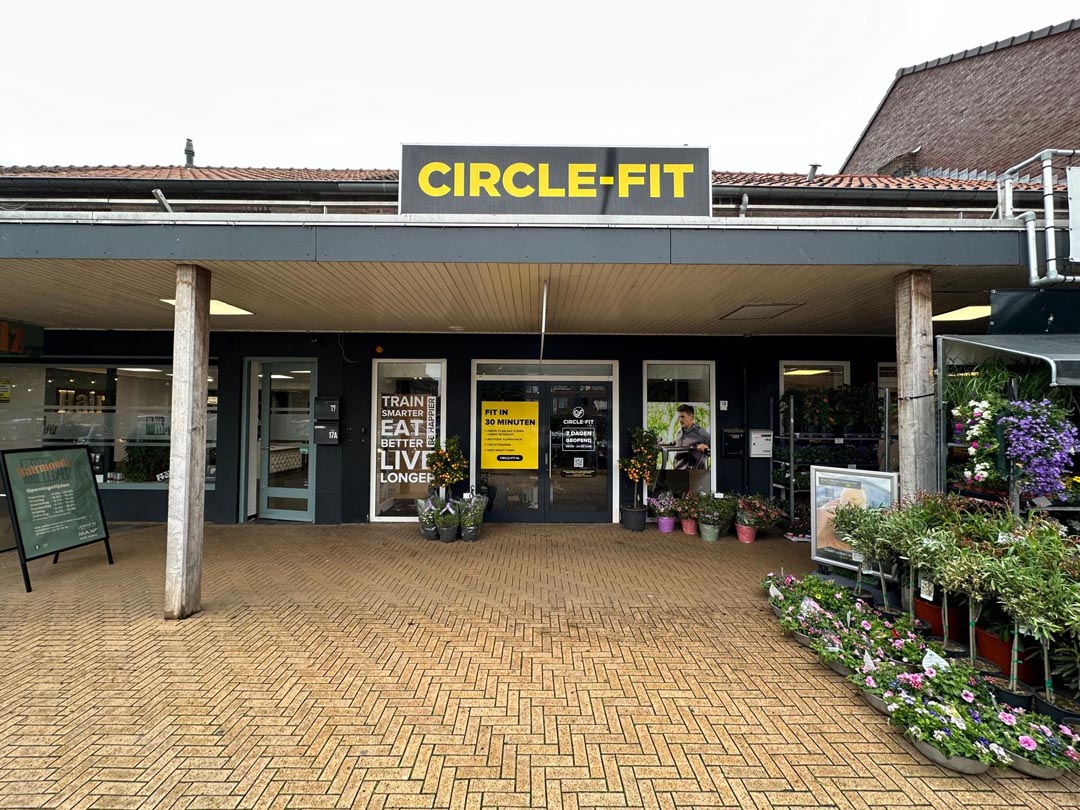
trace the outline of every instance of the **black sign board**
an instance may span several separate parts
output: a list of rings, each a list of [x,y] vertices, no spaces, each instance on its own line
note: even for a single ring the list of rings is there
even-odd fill
[[[59,446],[55,447],[0,451],[0,464],[26,592],[31,592],[31,587],[26,563],[30,560],[52,555],[55,564],[60,552],[104,541],[109,565],[113,563],[107,527],[88,446]]]
[[[586,147],[403,145],[398,212],[404,214],[479,214],[604,216],[629,215],[642,216],[706,217],[711,215],[711,174],[708,148],[695,147]]]
[[[336,421],[316,421],[314,425],[314,440],[316,445],[339,445],[341,429],[340,424]]]
[[[315,397],[314,418],[321,421],[340,421],[340,399],[336,397]]]
[[[0,320],[0,356],[31,357],[40,357],[43,351],[44,337],[44,329],[40,326],[9,320]]]

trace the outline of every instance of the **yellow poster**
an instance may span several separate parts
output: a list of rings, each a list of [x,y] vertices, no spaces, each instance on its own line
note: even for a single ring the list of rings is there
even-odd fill
[[[513,402],[483,401],[482,406],[481,443],[481,468],[487,470],[514,469],[538,469],[539,425],[539,402]]]

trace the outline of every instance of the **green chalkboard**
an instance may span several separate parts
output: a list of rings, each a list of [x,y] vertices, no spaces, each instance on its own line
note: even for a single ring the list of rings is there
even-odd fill
[[[59,552],[100,541],[105,541],[110,564],[112,551],[108,546],[108,531],[88,449],[84,446],[57,447],[0,451],[0,461],[12,524],[21,559],[26,587],[30,590],[24,562],[53,554],[54,560]]]

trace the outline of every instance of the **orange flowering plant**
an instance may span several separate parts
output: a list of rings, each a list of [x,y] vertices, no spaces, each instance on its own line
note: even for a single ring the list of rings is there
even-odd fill
[[[619,467],[634,484],[634,507],[640,506],[641,502],[639,498],[639,484],[652,484],[657,471],[656,460],[659,452],[657,448],[659,441],[657,434],[651,431],[639,427],[631,430],[630,455],[619,459]]]

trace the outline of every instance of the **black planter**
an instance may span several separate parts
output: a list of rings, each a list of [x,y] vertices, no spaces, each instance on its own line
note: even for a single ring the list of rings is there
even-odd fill
[[[1045,700],[1045,692],[1036,692],[1034,696],[1034,710],[1039,713],[1044,714],[1052,718],[1056,723],[1062,723],[1066,717],[1075,715],[1077,710],[1075,702],[1070,701],[1070,704],[1065,704],[1063,700],[1058,703],[1051,703]]]
[[[967,658],[969,654],[968,647],[951,639],[946,641],[940,636],[927,637],[927,641],[936,642],[944,647],[945,656],[948,658]]]
[[[438,529],[433,526],[429,527],[421,526],[422,533],[425,539],[430,540],[438,540],[439,538]]]
[[[466,542],[476,542],[480,537],[481,528],[480,524],[475,526],[461,526],[461,539]]]
[[[1008,679],[996,676],[983,678],[991,689],[997,702],[1001,704],[1030,711],[1033,705],[1034,689],[1022,683],[1018,683],[1016,692],[1007,689]]]
[[[439,540],[445,543],[453,542],[457,539],[458,533],[458,525],[452,526],[438,526],[438,532]]]
[[[622,505],[620,508],[622,526],[628,530],[638,532],[643,532],[646,524],[647,510],[645,506],[638,507]]]

